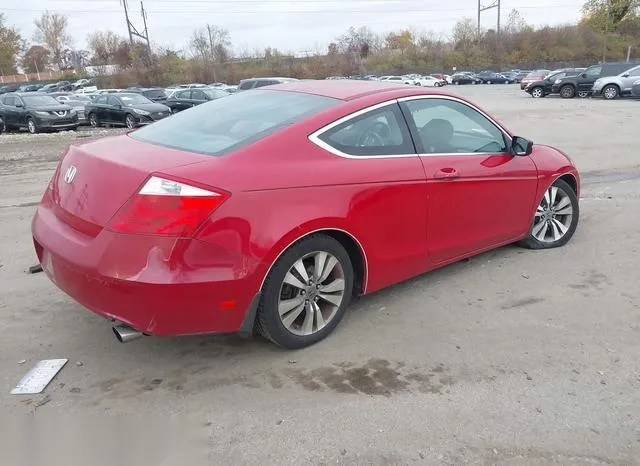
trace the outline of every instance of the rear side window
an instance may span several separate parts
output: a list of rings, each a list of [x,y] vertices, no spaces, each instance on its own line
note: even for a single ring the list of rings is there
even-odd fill
[[[185,90],[187,91],[181,91],[176,93],[174,97],[180,99],[190,99],[191,97],[191,91],[189,90]]]
[[[9,106],[15,106],[15,97],[11,95],[6,95],[8,96],[4,96],[3,100],[3,104]]]
[[[253,90],[211,101],[195,107],[187,112],[182,112],[131,133],[130,137],[145,142],[192,152],[215,156],[223,155],[257,141],[285,127],[337,104],[342,101],[332,98],[310,94],[265,90]]]
[[[595,66],[587,69],[586,72],[587,77],[592,78],[600,76],[600,75],[602,71],[602,66]]]
[[[320,140],[344,154],[356,156],[383,156],[411,154],[415,152],[409,133],[398,105],[394,103],[352,118],[326,131],[318,136]]]

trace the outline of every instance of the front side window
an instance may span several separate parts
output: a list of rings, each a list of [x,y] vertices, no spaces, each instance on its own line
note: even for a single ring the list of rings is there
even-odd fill
[[[409,154],[415,153],[408,130],[402,116],[399,106],[394,103],[350,119],[320,134],[319,139],[342,153],[355,156],[377,156]]]
[[[99,95],[94,100],[96,104],[107,104],[107,95]]]
[[[240,90],[247,90],[253,87],[254,81],[244,81],[242,82],[241,82],[238,88]]]
[[[115,106],[121,105],[120,101],[118,99],[111,95],[110,94],[107,98],[107,101],[106,101],[108,105]]]
[[[640,76],[640,67],[635,67],[637,68],[634,68],[624,73],[627,74],[633,77]]]
[[[466,104],[453,100],[437,98],[411,100],[404,102],[418,135],[416,143],[423,147],[418,148],[421,153],[429,154],[482,153],[501,153],[507,151],[505,139],[502,131],[486,117],[476,110]]]

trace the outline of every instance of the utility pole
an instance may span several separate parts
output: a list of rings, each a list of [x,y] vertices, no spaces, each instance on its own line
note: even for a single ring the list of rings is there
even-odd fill
[[[217,82],[217,76],[215,62],[214,48],[212,35],[211,28],[210,24],[207,23],[207,28],[209,40],[210,50],[210,54],[211,64],[213,72],[213,76],[214,82]]]
[[[141,0],[141,11],[143,19],[144,25],[144,33],[140,33],[136,28],[131,21],[129,17],[128,9],[127,0],[121,0],[124,8],[125,15],[130,43],[132,46],[134,43],[134,36],[138,38],[142,39],[146,42],[148,49],[149,57],[151,52],[149,36],[148,36],[146,11],[144,10],[144,6]]]
[[[609,26],[610,18],[610,2],[611,1],[607,0],[606,7],[605,28],[605,34],[603,40],[603,55],[602,62],[604,63],[606,62],[607,42]]]
[[[501,21],[501,0],[495,0],[489,5],[483,7],[480,0],[478,2],[478,26],[477,24],[478,32],[478,36],[480,35],[480,31],[481,27],[480,23],[481,21],[481,13],[488,10],[495,8],[498,10],[497,17],[497,27],[496,31],[498,36],[500,35]]]

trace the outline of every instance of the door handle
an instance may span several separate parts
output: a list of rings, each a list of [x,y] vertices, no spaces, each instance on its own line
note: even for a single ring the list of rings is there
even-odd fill
[[[457,170],[453,168],[442,168],[434,174],[434,178],[437,179],[455,179],[460,177],[460,176]]]

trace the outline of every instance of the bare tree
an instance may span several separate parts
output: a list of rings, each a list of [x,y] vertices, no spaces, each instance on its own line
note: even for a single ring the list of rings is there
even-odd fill
[[[231,41],[229,31],[223,28],[215,25],[207,24],[204,28],[196,29],[193,33],[190,45],[193,54],[209,66],[212,72],[214,81],[217,81],[216,63],[222,63],[226,61],[230,58],[230,49]]]
[[[366,27],[361,27],[357,29],[354,27],[350,27],[346,32],[346,33],[336,39],[336,44],[337,48],[340,53],[351,53],[358,52],[362,58],[364,58],[378,49],[380,45],[380,41],[377,35],[370,29]]]
[[[111,31],[98,31],[88,35],[87,40],[88,46],[92,56],[92,60],[94,65],[102,65],[111,64],[121,43],[125,39]]]
[[[469,48],[477,38],[477,29],[474,21],[470,18],[467,17],[460,20],[456,23],[452,32],[452,38],[457,48],[463,49],[464,50]]]
[[[61,54],[63,49],[71,45],[72,40],[67,30],[68,26],[68,21],[66,17],[59,14],[45,11],[40,18],[34,21],[36,28],[34,36],[34,40],[45,45],[51,52],[53,61],[59,68],[63,65],[61,59]]]

